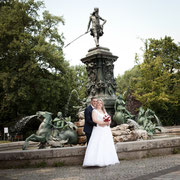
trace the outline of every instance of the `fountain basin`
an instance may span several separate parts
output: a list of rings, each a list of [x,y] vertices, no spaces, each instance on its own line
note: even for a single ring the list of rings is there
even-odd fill
[[[0,151],[0,168],[13,168],[29,166],[40,163],[44,162],[48,166],[53,166],[58,163],[62,165],[82,165],[86,147],[84,146],[76,146],[74,147],[53,148],[49,149],[40,149],[26,150],[24,151],[20,150],[14,151],[16,150],[10,151]],[[138,141],[117,143],[115,146],[120,160],[125,160],[143,158],[154,156],[165,155],[180,152],[180,137],[173,137],[169,138],[158,139]]]
[[[22,150],[22,147],[24,143],[24,141],[20,141],[16,142],[8,143],[0,144],[0,153],[2,151],[17,150]],[[31,149],[36,148],[37,150],[39,143],[40,142],[30,142],[29,145],[29,149]]]
[[[162,128],[162,132],[156,132],[153,136],[154,139],[158,139],[172,137],[178,137],[179,136],[180,138],[180,126],[167,126]]]

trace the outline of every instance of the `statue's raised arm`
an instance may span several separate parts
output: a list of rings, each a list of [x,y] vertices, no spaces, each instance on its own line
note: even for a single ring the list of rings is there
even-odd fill
[[[94,8],[94,12],[91,14],[88,25],[87,32],[89,31],[90,25],[91,27],[90,32],[92,33],[90,33],[94,38],[94,40],[97,48],[99,45],[99,37],[103,35],[103,27],[106,22],[106,20],[99,16],[99,8]],[[101,25],[100,20],[104,22]],[[92,23],[92,27],[91,25]]]

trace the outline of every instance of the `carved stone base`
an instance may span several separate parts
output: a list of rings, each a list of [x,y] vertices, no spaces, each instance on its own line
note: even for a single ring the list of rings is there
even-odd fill
[[[113,64],[117,59],[119,57],[112,55],[112,54],[108,48],[102,47],[96,47],[89,50],[88,53],[85,58],[80,59],[85,65],[86,63],[86,68],[88,75],[87,91],[88,93],[87,104],[89,104],[91,97],[95,96],[98,98],[102,98],[104,102],[107,111],[112,117],[114,113],[114,105],[116,98],[115,94],[116,86],[113,70],[114,70],[114,64]]]

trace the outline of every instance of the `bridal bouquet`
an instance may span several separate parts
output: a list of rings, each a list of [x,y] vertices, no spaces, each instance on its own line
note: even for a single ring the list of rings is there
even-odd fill
[[[111,116],[107,114],[103,117],[103,121],[106,122],[112,121],[111,120]]]

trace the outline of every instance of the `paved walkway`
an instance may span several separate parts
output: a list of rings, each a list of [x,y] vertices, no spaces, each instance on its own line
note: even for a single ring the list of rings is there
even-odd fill
[[[180,154],[174,154],[176,155],[161,156],[135,160],[131,160],[127,161],[124,160],[119,164],[102,168],[95,167],[91,168],[82,168],[82,166],[68,166],[52,168],[53,167],[40,168],[18,169],[10,169],[0,170],[0,180],[150,180],[148,179],[155,180],[180,180]]]

